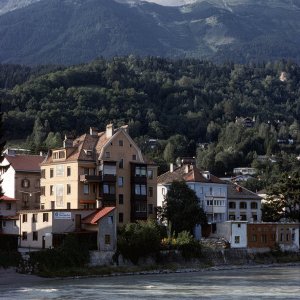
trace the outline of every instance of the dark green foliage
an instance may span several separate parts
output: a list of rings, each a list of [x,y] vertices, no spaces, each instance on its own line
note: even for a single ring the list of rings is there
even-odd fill
[[[283,218],[291,221],[295,221],[300,222],[300,175],[297,171],[296,173],[285,173],[280,176],[277,182],[272,185],[269,190],[268,193],[267,201],[263,208],[263,221],[277,221]]]
[[[203,210],[199,205],[199,202],[195,192],[187,186],[185,182],[174,181],[169,187],[163,207],[163,214],[166,219],[171,223],[171,231],[175,233],[176,235],[180,232],[185,231],[192,233],[194,229],[197,224],[205,224],[207,221],[206,216]]]
[[[151,254],[157,254],[160,248],[162,230],[161,230],[159,225],[154,221],[150,221],[145,222],[141,221],[137,223],[130,223],[125,225],[119,229],[118,236],[118,252],[125,258],[131,260],[136,265],[141,257],[146,257]]]
[[[15,250],[12,250],[13,248],[9,250],[0,250],[0,269],[1,267],[5,268],[12,267],[17,267],[19,264],[21,260],[21,256],[19,252]]]
[[[18,235],[0,235],[0,250],[9,251],[9,250],[16,251],[17,251],[18,245]]]
[[[89,261],[89,250],[88,245],[81,243],[76,237],[72,235],[68,235],[64,240],[63,244],[57,248],[34,252],[30,252],[30,258],[29,263],[32,267],[33,271],[38,273],[40,272],[44,273],[48,271],[55,270],[55,271],[68,268],[85,266]]]

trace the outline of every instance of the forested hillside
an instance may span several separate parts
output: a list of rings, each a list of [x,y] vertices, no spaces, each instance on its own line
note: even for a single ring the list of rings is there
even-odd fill
[[[199,165],[220,175],[232,171],[233,167],[249,165],[255,162],[257,155],[274,154],[284,159],[283,167],[287,169],[290,164],[285,162],[300,153],[300,134],[298,121],[300,117],[300,67],[296,64],[283,61],[258,65],[236,65],[229,62],[219,66],[207,61],[191,60],[172,60],[150,57],[144,58],[131,57],[108,60],[99,59],[91,63],[58,70],[37,77],[35,69],[10,67],[11,80],[9,86],[16,84],[11,90],[0,80],[1,86],[2,109],[4,113],[4,126],[7,140],[26,139],[29,146],[35,151],[58,145],[64,133],[80,134],[87,131],[91,125],[104,130],[106,123],[112,122],[117,126],[129,123],[130,133],[138,142],[144,151],[162,165],[166,162],[172,162],[179,156],[195,156],[197,151]],[[253,127],[244,126],[242,122],[236,122],[236,117],[247,117],[254,120]],[[4,78],[9,66],[0,66],[0,79]],[[154,149],[148,146],[149,139],[158,139]],[[297,163],[291,162],[289,167],[296,167]]]

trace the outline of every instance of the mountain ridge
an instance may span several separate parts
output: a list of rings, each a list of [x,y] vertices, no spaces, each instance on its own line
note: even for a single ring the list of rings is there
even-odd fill
[[[148,55],[178,58],[187,57],[205,59],[210,59],[217,61],[232,60],[238,62],[245,62],[273,60],[282,58],[300,61],[300,55],[297,50],[300,46],[300,9],[295,9],[295,1],[275,0],[262,1],[258,0],[229,0],[221,2],[214,0],[198,0],[193,3],[176,7],[164,6],[139,0],[136,5],[118,1],[90,0],[28,0],[31,4],[11,11],[0,16],[0,63],[45,64],[73,64],[90,61],[100,56],[109,57],[134,54],[144,56]]]

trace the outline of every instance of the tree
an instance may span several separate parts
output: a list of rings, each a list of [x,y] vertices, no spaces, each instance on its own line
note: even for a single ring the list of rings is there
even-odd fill
[[[176,235],[184,230],[188,231],[192,233],[194,229],[197,224],[205,224],[207,221],[206,216],[203,210],[199,205],[198,198],[195,192],[191,189],[188,186],[185,182],[174,181],[170,186],[163,207],[163,215],[170,223],[172,232],[175,232]]]
[[[288,219],[294,221],[300,221],[300,176],[299,172],[289,174],[285,172],[279,179],[271,188],[268,194],[267,201],[263,213],[265,217],[264,221],[277,221],[282,218]]]

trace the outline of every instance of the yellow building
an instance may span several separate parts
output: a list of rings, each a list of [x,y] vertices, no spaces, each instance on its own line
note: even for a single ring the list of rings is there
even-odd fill
[[[94,128],[90,128],[90,132],[75,139],[65,138],[63,148],[50,150],[46,159],[41,165],[41,209],[91,209],[109,206],[116,206],[119,224],[137,220],[145,220],[150,217],[155,217],[157,202],[156,187],[157,167],[146,162],[139,148],[129,135],[126,126],[115,129],[110,123],[102,133]]]

